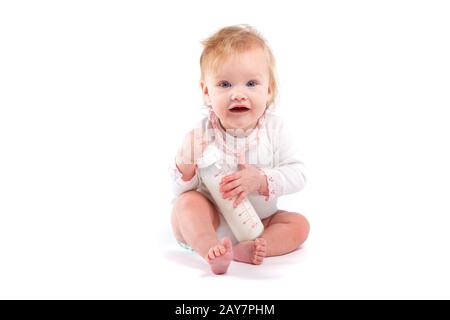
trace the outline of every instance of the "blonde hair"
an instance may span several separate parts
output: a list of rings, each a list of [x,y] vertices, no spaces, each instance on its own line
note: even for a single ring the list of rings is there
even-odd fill
[[[206,73],[212,71],[216,70],[220,62],[225,58],[233,54],[240,53],[258,47],[264,50],[267,57],[267,61],[269,66],[269,87],[272,95],[267,103],[267,108],[273,104],[278,93],[278,88],[275,69],[275,59],[271,50],[267,42],[257,30],[248,25],[243,24],[233,26],[225,27],[221,29],[208,38],[202,41],[203,51],[200,58],[201,80],[204,81]]]

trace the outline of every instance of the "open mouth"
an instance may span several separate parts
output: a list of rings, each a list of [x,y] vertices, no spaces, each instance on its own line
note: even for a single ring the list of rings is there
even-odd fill
[[[249,111],[250,109],[246,107],[241,107],[242,106],[238,107],[234,107],[228,110],[231,112],[236,113],[240,113]]]

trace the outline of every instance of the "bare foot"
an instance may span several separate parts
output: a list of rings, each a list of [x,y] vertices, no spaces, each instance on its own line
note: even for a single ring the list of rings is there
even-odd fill
[[[230,264],[233,259],[233,250],[231,241],[226,237],[222,239],[222,243],[212,247],[209,250],[206,259],[210,265],[211,269],[214,274],[224,274],[227,270]]]
[[[266,240],[263,238],[258,238],[251,241],[244,241],[240,243],[233,247],[234,260],[258,265],[262,263],[266,255]]]

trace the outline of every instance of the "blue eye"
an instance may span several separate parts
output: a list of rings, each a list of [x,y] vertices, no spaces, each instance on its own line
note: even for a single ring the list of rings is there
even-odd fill
[[[223,88],[227,88],[231,87],[231,84],[227,81],[222,81],[218,83],[218,86]]]
[[[249,87],[255,87],[258,83],[256,81],[252,80],[248,82],[247,85]]]

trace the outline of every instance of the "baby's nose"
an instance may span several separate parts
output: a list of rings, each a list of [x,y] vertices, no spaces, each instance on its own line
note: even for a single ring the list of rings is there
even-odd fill
[[[232,100],[235,101],[245,101],[247,99],[245,95],[240,92],[234,92],[231,97]]]

